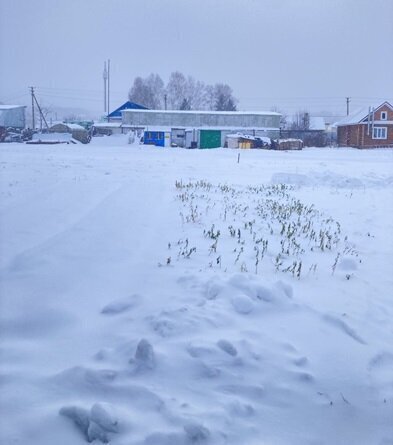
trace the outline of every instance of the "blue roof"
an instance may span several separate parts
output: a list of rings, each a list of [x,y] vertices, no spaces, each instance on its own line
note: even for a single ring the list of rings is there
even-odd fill
[[[128,101],[121,105],[120,107],[113,111],[109,114],[109,118],[121,118],[121,111],[127,109],[149,109],[141,105],[137,104],[133,102]]]

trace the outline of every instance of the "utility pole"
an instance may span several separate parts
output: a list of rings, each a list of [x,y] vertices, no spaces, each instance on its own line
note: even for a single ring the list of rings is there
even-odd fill
[[[345,114],[349,115],[349,109],[350,97],[346,97],[346,101],[347,113]]]
[[[105,60],[104,65],[103,77],[104,83],[104,113],[108,112],[107,111],[107,102],[106,104],[107,96],[107,89],[106,91],[108,75],[107,69],[106,62]]]
[[[35,87],[29,87],[31,92],[32,102],[32,129],[35,130],[35,105],[36,105],[40,114],[40,122],[41,132],[42,130],[42,122],[43,120],[46,126],[48,130],[49,128],[49,127],[41,108],[36,98],[34,90]]]
[[[167,110],[167,95],[165,92],[164,97],[164,109]]]
[[[107,119],[109,123],[110,103],[110,59],[108,59],[108,83],[107,90],[108,94],[107,103]]]
[[[35,128],[35,123],[34,106],[34,87],[30,87],[31,92],[32,106],[32,130],[36,129]]]

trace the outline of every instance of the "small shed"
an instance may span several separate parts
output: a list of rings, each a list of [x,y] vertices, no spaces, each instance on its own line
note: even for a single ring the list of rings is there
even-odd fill
[[[160,147],[169,147],[171,144],[171,134],[170,130],[164,129],[154,129],[150,130],[145,130],[144,133],[143,143],[146,145],[154,145]]]
[[[226,144],[228,148],[242,148],[240,149],[271,148],[271,141],[268,137],[248,135],[247,134],[233,133],[235,134],[230,134],[226,136]]]
[[[86,129],[81,126],[77,124],[65,123],[58,123],[49,128],[49,133],[72,133],[72,138],[80,142],[85,144],[90,142],[90,133]]]
[[[290,138],[288,139],[279,139],[273,143],[273,148],[277,150],[301,150],[303,147],[303,141],[300,139]]]

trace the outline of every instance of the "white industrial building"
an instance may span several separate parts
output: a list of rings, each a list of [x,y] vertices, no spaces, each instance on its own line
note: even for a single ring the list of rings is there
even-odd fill
[[[280,114],[275,112],[222,111],[156,110],[124,109],[122,113],[122,125],[134,129],[144,129],[144,143],[165,147],[163,131],[171,131],[171,144],[188,148],[211,148],[224,146],[226,141],[226,135],[237,132],[275,139],[280,137]]]

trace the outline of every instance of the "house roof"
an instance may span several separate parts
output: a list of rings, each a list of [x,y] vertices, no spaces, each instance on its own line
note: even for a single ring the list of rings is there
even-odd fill
[[[133,112],[163,113],[174,114],[174,113],[179,114],[204,114],[235,115],[260,115],[277,116],[281,116],[281,114],[276,112],[264,111],[225,111],[191,110],[165,110],[135,109],[129,110]],[[127,108],[123,111],[127,112]]]
[[[367,119],[369,112],[369,107],[364,107],[347,116],[336,124],[336,126],[341,126],[358,124]],[[374,108],[374,112],[376,112],[381,108],[386,105],[391,109],[393,110],[393,106],[388,102],[386,101]]]
[[[70,123],[59,122],[52,125],[51,128],[55,128],[58,126],[62,126],[66,127],[71,130],[84,130],[86,129],[82,126],[77,124],[71,123]]]
[[[133,102],[128,101],[121,105],[120,107],[113,111],[109,114],[109,118],[121,118],[121,111],[128,109],[132,109],[133,110],[138,109],[143,110],[147,110],[147,108],[143,106]]]
[[[269,142],[270,144],[271,139],[267,137],[261,136],[257,136],[246,134],[236,133],[232,133],[234,134],[230,134],[226,135],[227,138],[236,139],[240,139],[238,138],[256,141],[261,140],[265,142]]]
[[[7,110],[21,108],[26,108],[26,106],[22,105],[8,105],[0,104],[0,110]]]

